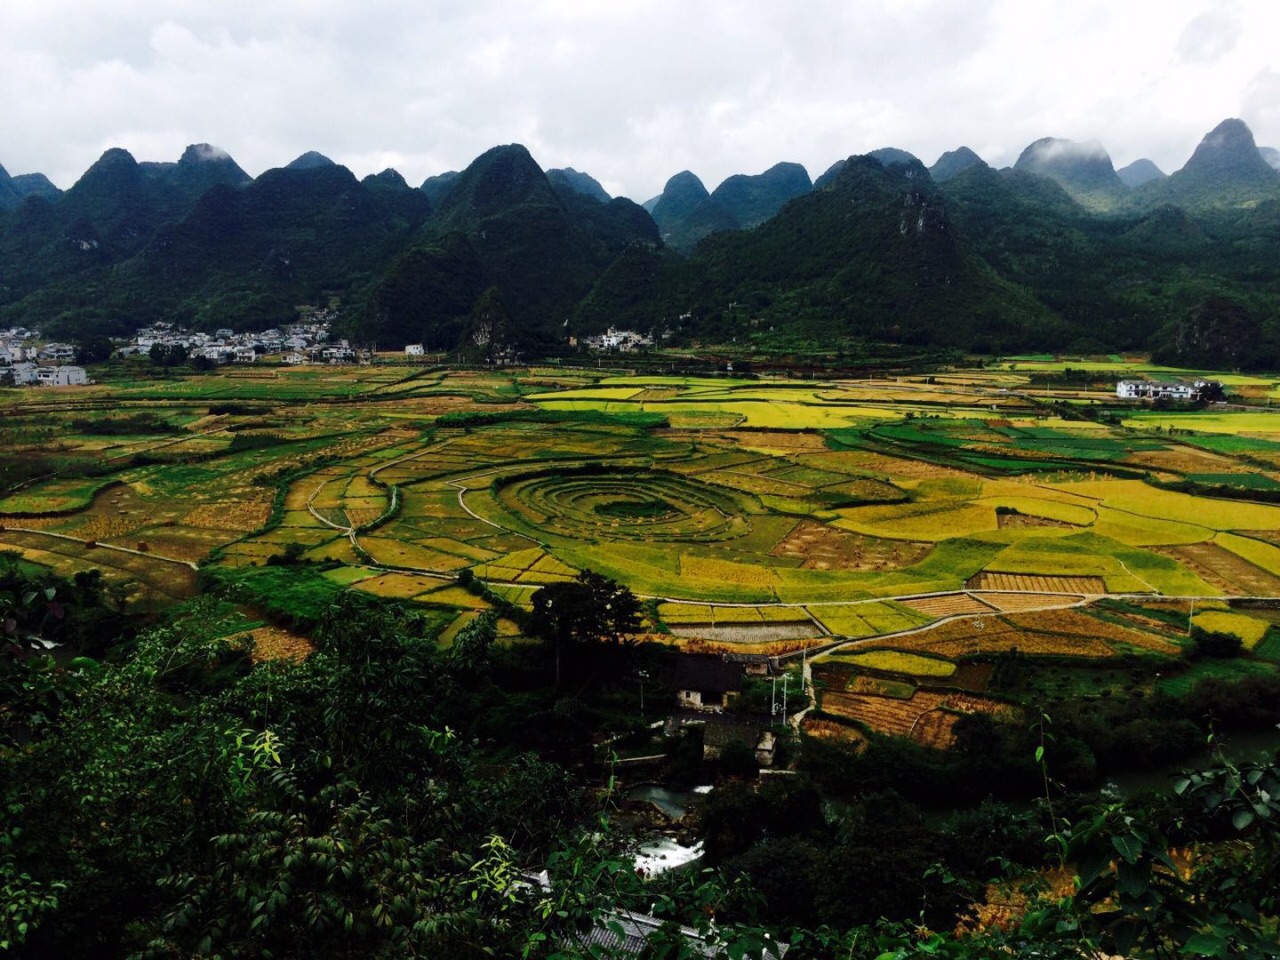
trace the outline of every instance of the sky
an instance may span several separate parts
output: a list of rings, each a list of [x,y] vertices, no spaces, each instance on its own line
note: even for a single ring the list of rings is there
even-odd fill
[[[689,168],[711,189],[732,173],[758,173],[780,161],[801,162],[815,178],[836,160],[889,145],[909,150],[929,166],[942,152],[966,144],[994,166],[1010,166],[1028,143],[1045,136],[1101,141],[1118,167],[1146,156],[1168,173],[1183,165],[1205,133],[1228,116],[1246,120],[1260,145],[1280,147],[1280,2],[1265,0],[483,0],[0,0],[0,163],[13,175],[39,171],[66,189],[109,147],[125,147],[139,160],[177,160],[188,143],[214,143],[253,176],[315,149],[362,176],[394,166],[414,186],[430,175],[461,168],[493,145],[522,142],[544,169],[569,166],[592,174],[611,193],[642,201],[659,193],[669,176]]]

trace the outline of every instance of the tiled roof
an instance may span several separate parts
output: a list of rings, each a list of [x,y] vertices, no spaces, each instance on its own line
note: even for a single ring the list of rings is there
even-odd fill
[[[743,669],[740,664],[725,662],[718,654],[681,654],[676,657],[670,671],[670,685],[677,690],[694,690],[720,693],[741,690]]]

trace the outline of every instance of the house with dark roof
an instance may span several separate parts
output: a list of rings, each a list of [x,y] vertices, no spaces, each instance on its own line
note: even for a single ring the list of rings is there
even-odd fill
[[[742,664],[727,662],[718,654],[679,654],[674,657],[667,670],[667,684],[676,691],[678,705],[682,708],[708,712],[719,712],[735,697],[741,692],[744,672]]]

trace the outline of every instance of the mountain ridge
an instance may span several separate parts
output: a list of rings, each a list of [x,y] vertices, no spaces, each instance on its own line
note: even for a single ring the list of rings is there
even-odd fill
[[[929,170],[909,152],[890,147],[840,160],[813,183],[800,164],[782,162],[759,174],[729,176],[712,192],[689,170],[671,177],[649,211],[625,198],[610,198],[595,179],[570,167],[543,171],[523,145],[495,146],[460,171],[434,176],[414,189],[393,169],[360,179],[316,153],[250,179],[224,151],[193,143],[176,162],[138,162],[124,149],[107,150],[64,195],[35,174],[21,185],[0,168],[0,322],[44,327],[62,336],[89,329],[123,333],[144,319],[251,328],[286,321],[297,303],[342,300],[344,333],[387,346],[424,341],[436,349],[475,349],[481,331],[501,330],[510,348],[544,354],[566,349],[567,337],[621,324],[683,338],[746,338],[773,327],[828,341],[831,337],[997,349],[1066,347],[1194,349],[1207,341],[1187,330],[1240,331],[1242,324],[1203,324],[1194,317],[1236,315],[1223,306],[1190,314],[1217,296],[1234,303],[1258,324],[1253,353],[1222,349],[1223,357],[1267,356],[1280,337],[1280,271],[1271,254],[1280,238],[1280,180],[1244,124],[1232,119],[1211,130],[1186,166],[1169,177],[1128,188],[1100,146],[1046,138],[1031,145],[1015,167],[996,172],[967,147],[946,152]],[[1090,190],[1107,195],[1107,207],[1087,202]]]

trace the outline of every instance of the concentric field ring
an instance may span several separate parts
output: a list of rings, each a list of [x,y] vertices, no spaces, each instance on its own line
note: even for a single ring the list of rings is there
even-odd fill
[[[664,542],[678,541],[701,542],[724,541],[745,535],[750,528],[747,512],[735,492],[713,487],[688,476],[664,471],[588,468],[545,470],[505,477],[495,485],[495,495],[503,508],[550,534],[576,538],[625,541]]]

